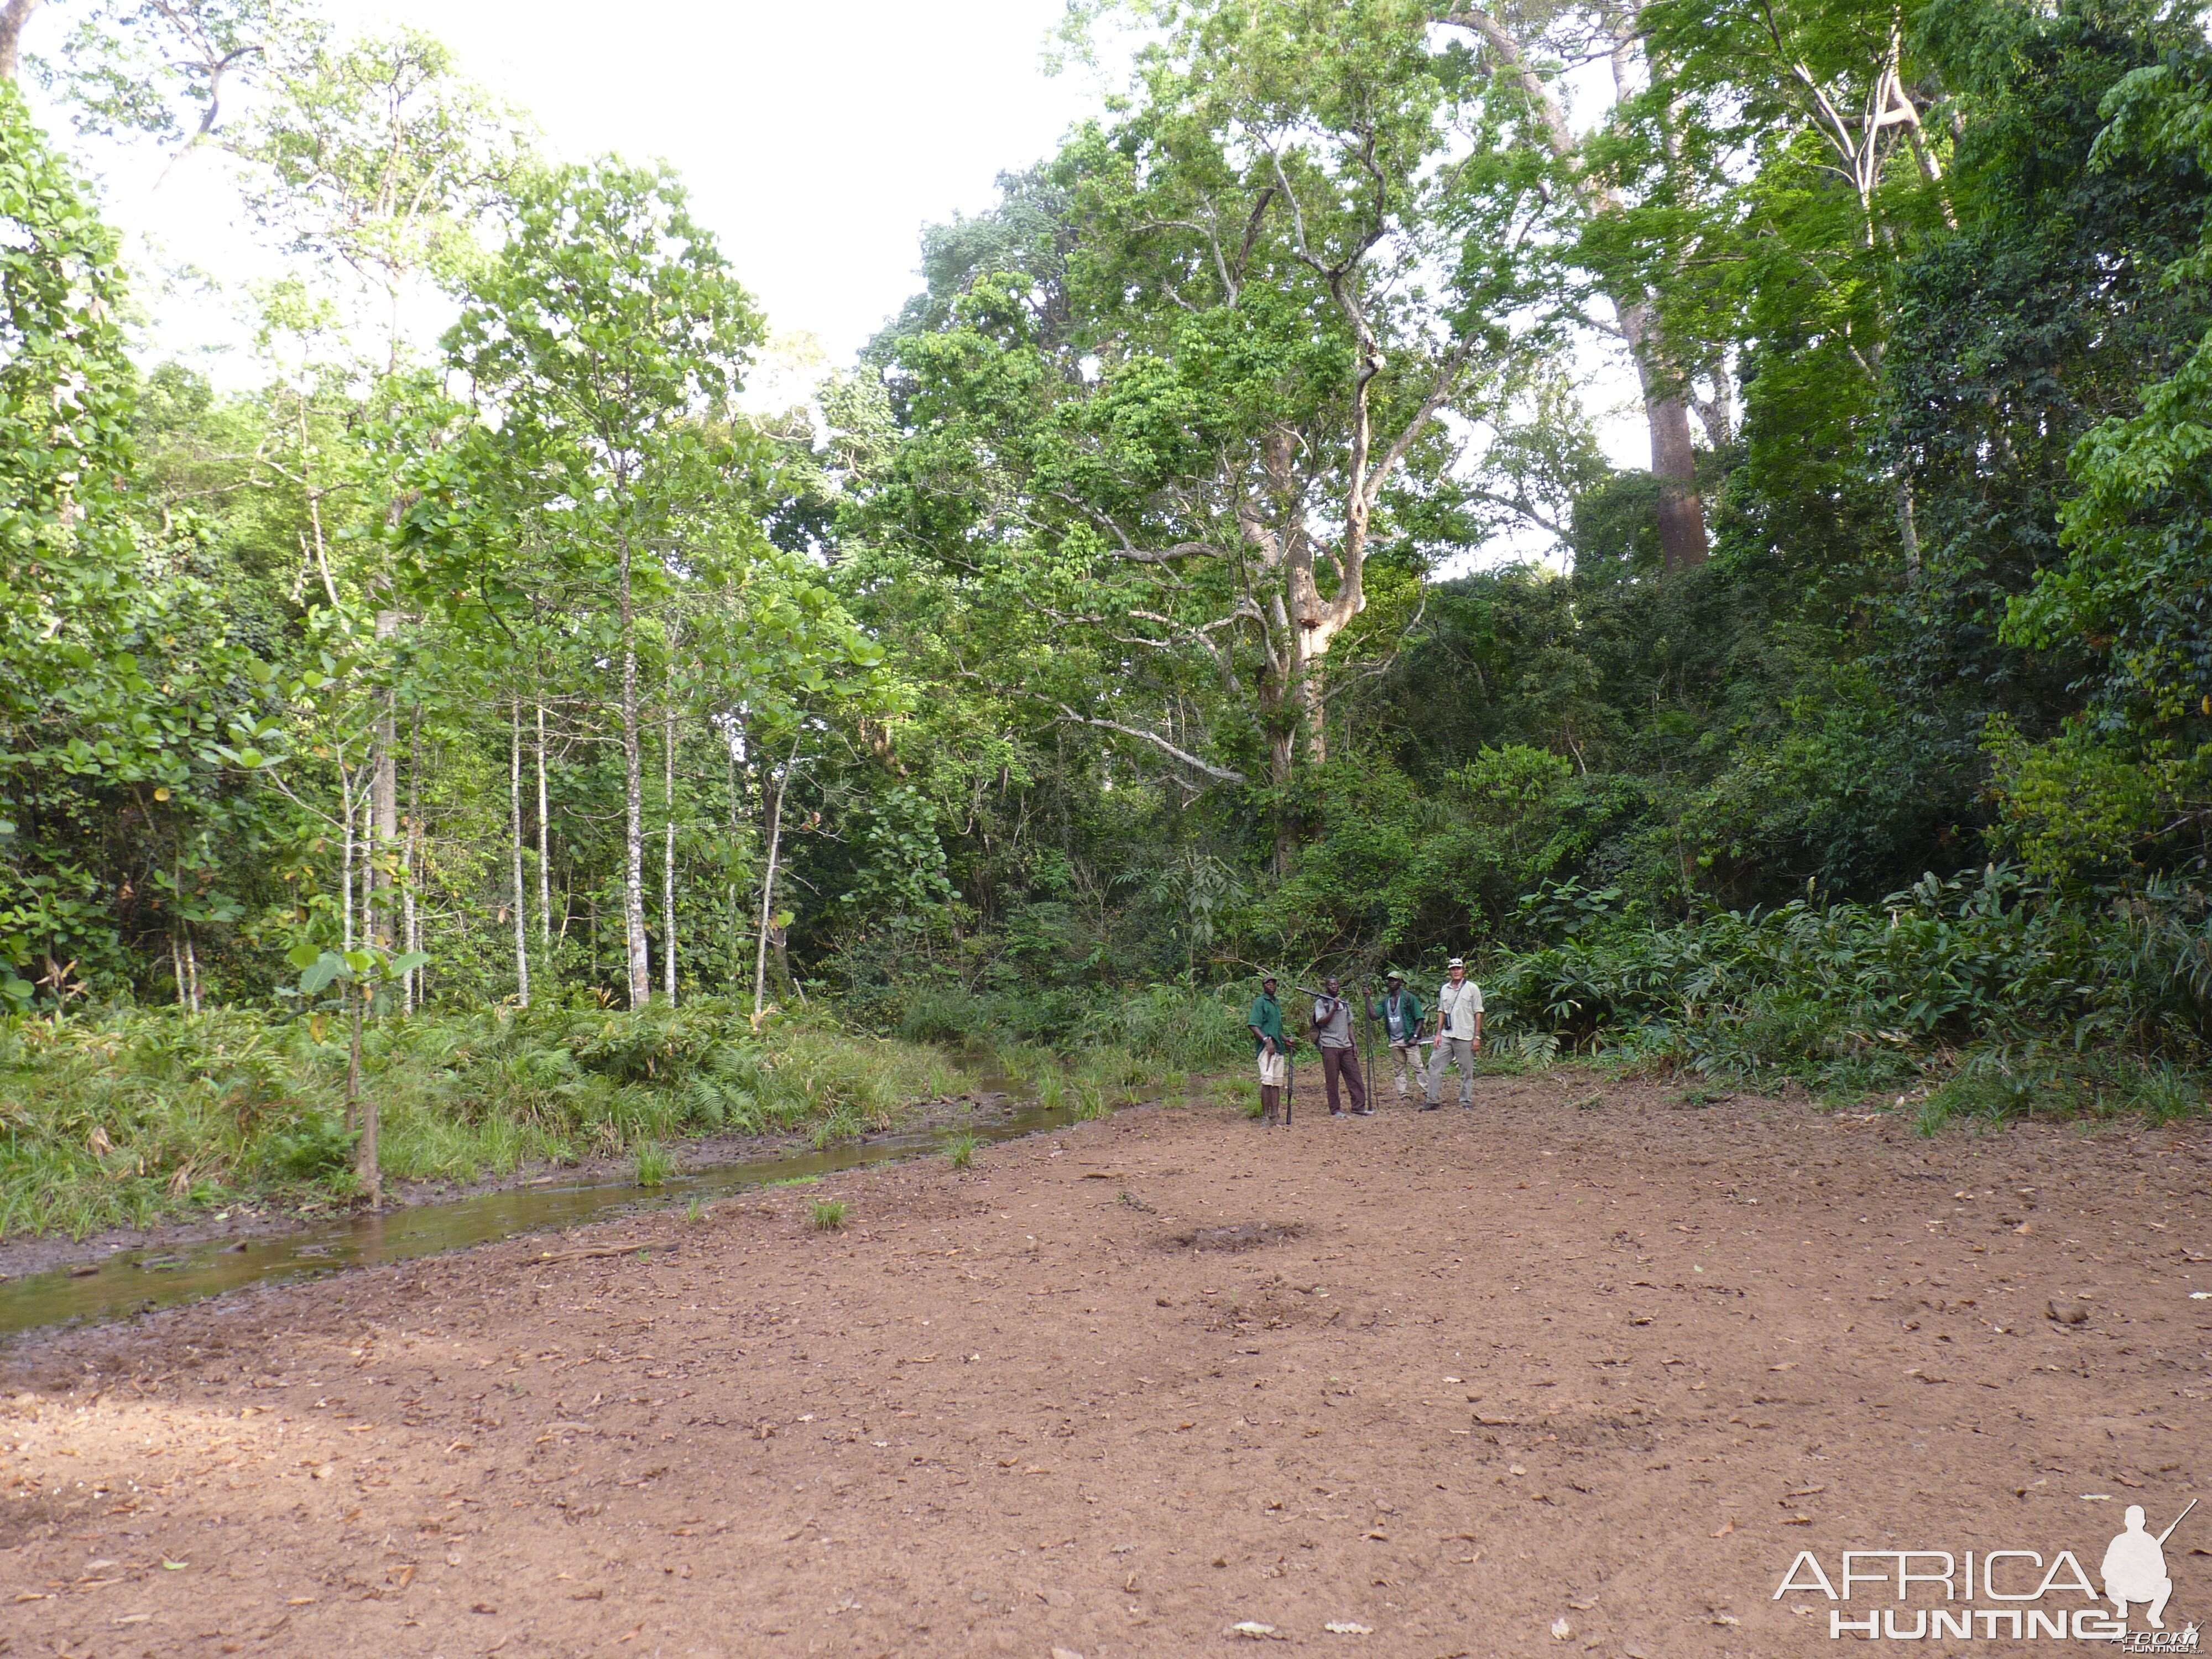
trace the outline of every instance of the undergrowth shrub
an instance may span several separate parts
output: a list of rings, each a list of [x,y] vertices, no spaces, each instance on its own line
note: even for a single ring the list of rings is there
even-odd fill
[[[380,1105],[381,1165],[390,1179],[471,1182],[533,1163],[615,1158],[698,1133],[806,1131],[823,1144],[889,1126],[907,1105],[959,1092],[965,1081],[938,1049],[842,1030],[819,1015],[756,1033],[741,1007],[708,999],[634,1012],[556,1006],[386,1018],[364,1030],[362,1090]],[[181,1207],[255,1193],[273,1202],[351,1197],[354,1135],[344,1128],[345,1047],[339,1024],[226,1008],[199,1015],[122,1007],[66,1017],[0,1018],[0,1234],[147,1224]]]
[[[2203,1110],[2204,1069],[2212,1059],[2212,922],[2203,894],[2161,884],[2096,908],[2045,890],[2013,868],[1994,865],[1943,881],[1932,876],[1873,905],[1803,900],[1771,910],[1729,913],[1668,927],[1596,925],[1556,943],[1496,958],[1485,981],[1492,1028],[1507,1045],[1547,1033],[1567,1047],[1626,1063],[1747,1079],[1793,1076],[1829,1097],[1852,1098],[1932,1085],[1917,1119],[1929,1133],[1954,1120],[1996,1121],[2032,1112],[2140,1112],[2165,1121]]]

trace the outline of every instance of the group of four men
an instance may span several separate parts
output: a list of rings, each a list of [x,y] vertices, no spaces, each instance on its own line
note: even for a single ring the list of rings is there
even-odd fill
[[[1421,1081],[1425,1110],[1438,1109],[1445,1067],[1457,1066],[1462,1107],[1472,1107],[1474,1055],[1480,1050],[1484,1008],[1481,990],[1468,975],[1463,958],[1452,957],[1432,1017],[1425,1012],[1397,969],[1386,974],[1386,994],[1368,1003],[1367,1017],[1382,1024],[1391,1054],[1396,1090],[1401,1101],[1410,1095],[1409,1073]],[[1342,1114],[1341,1096],[1348,1094],[1353,1115],[1373,1115],[1360,1074],[1350,1004],[1343,998],[1340,978],[1329,976],[1313,1004],[1311,1028],[1321,1057],[1330,1115]],[[1266,975],[1247,1020],[1255,1042],[1263,1118],[1267,1126],[1289,1122],[1283,1094],[1289,1078],[1289,1050],[1274,975]],[[1420,1052],[1425,1036],[1434,1044],[1425,1067]]]

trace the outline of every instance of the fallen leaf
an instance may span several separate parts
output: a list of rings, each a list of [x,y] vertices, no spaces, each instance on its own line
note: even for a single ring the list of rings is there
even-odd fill
[[[1324,1624],[1323,1630],[1329,1633],[1343,1635],[1363,1635],[1373,1633],[1371,1628],[1355,1622],[1346,1621],[1331,1621]]]
[[[1711,1535],[1717,1539],[1730,1534],[1736,1529],[1734,1518],[1730,1517],[1724,1522],[1723,1526]]]
[[[1549,1627],[1550,1633],[1554,1639],[1564,1641],[1571,1639],[1575,1632],[1573,1627],[1565,1616],[1562,1615],[1554,1620]]]
[[[1275,1626],[1254,1621],[1242,1621],[1231,1626],[1231,1631],[1235,1633],[1255,1639],[1261,1639],[1273,1637],[1277,1634]]]

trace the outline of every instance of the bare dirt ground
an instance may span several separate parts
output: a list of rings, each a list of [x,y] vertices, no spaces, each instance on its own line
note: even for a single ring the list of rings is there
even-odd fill
[[[1143,1110],[981,1152],[973,1172],[909,1164],[731,1200],[695,1223],[672,1213],[205,1304],[120,1326],[18,1341],[0,1371],[0,1651],[13,1655],[858,1655],[1195,1656],[1297,1646],[1364,1655],[1721,1656],[1832,1651],[1825,1598],[1771,1594],[1801,1548],[1836,1574],[1843,1549],[2074,1549],[2093,1573],[2129,1502],[2165,1527],[2212,1470],[2212,1131],[2033,1126],[1923,1141],[1897,1121],[1742,1097],[1694,1109],[1674,1089],[1566,1071],[1483,1084],[1477,1109],[1334,1120],[1314,1112],[1273,1135],[1216,1106]],[[2212,1622],[2210,1504],[2170,1540],[2171,1625]],[[844,1232],[806,1225],[816,1197],[849,1204]],[[2043,1651],[1979,1636],[1917,1652]]]

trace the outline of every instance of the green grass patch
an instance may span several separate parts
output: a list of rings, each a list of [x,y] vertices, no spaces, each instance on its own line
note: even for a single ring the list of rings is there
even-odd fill
[[[666,1176],[676,1143],[701,1133],[805,1132],[823,1145],[891,1127],[912,1106],[960,1091],[965,1077],[939,1050],[849,1031],[819,1016],[756,1034],[738,1006],[704,999],[682,1008],[628,1012],[557,1006],[393,1017],[364,1031],[362,1091],[380,1109],[380,1158],[386,1182],[435,1180],[466,1183],[537,1164],[629,1156],[646,1185]],[[121,1008],[53,1018],[0,1018],[0,1236],[148,1225],[196,1209],[243,1203],[292,1209],[342,1205],[355,1198],[354,1133],[345,1124],[343,1034],[337,1024],[237,1009],[186,1017],[173,1011]]]

